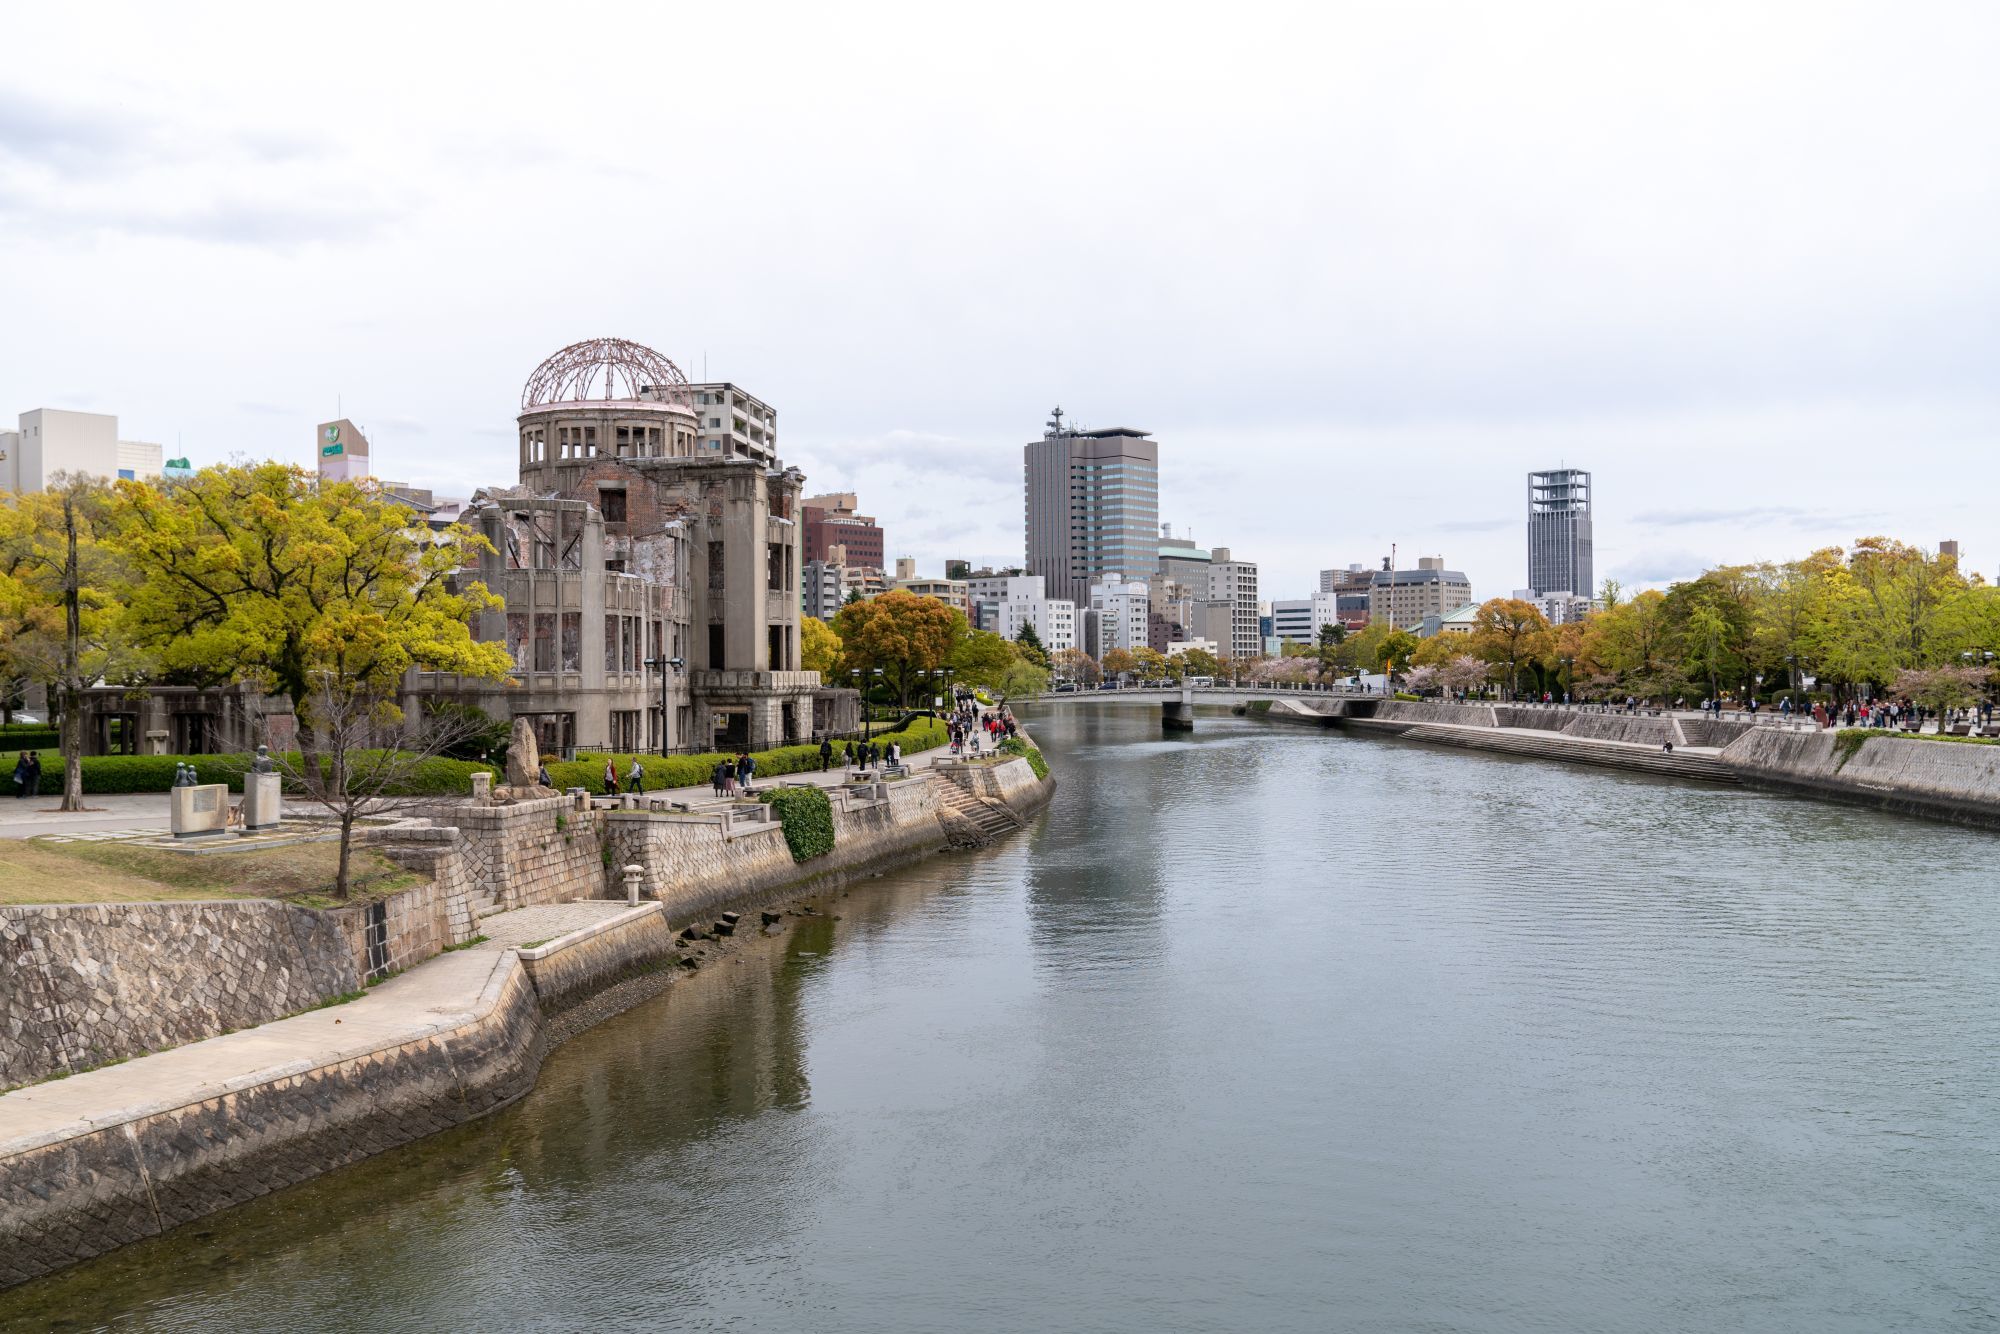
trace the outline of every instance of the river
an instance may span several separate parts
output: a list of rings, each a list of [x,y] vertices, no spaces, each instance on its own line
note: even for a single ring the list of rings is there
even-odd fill
[[[1162,737],[1152,708],[1072,706],[1032,720],[1063,787],[1039,824],[986,852],[945,856],[860,885],[831,910],[563,1046],[530,1096],[501,1114],[0,1297],[0,1322],[16,1328],[175,1330],[1425,1331],[1993,1330],[2000,1303],[2000,838],[1783,797],[1205,716],[1193,736]]]

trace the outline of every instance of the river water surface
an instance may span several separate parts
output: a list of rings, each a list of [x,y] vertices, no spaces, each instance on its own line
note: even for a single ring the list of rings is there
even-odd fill
[[[1792,799],[1204,716],[1192,737],[1162,738],[1154,709],[1054,707],[1032,723],[1063,784],[1044,819],[991,851],[938,858],[858,887],[832,910],[558,1049],[533,1094],[502,1114],[0,1297],[0,1324],[39,1329],[230,1330],[1328,1331],[1992,1330],[2000,1315],[2000,837]]]

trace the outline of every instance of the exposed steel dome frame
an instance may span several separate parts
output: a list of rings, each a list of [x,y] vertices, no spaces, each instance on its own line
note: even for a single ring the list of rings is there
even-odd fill
[[[643,345],[625,339],[599,338],[573,343],[550,356],[539,365],[524,386],[521,408],[531,410],[575,402],[658,401],[693,411],[689,379],[670,359]]]

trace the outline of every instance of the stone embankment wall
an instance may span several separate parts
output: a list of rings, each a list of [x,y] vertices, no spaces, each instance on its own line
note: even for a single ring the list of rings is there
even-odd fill
[[[560,1013],[624,977],[665,961],[676,952],[676,940],[663,903],[651,902],[540,947],[518,951],[520,960],[532,982],[543,1014]]]
[[[687,814],[643,811],[607,811],[605,836],[614,866],[637,864],[644,869],[644,893],[664,904],[670,917],[681,921],[732,903],[754,903],[779,891],[796,889],[807,882],[852,874],[943,849],[946,841],[934,784],[942,779],[926,774],[899,781],[832,789],[829,794],[835,834],[833,851],[803,864],[795,862],[777,822],[733,820],[716,813]],[[1034,780],[1025,760],[1016,764]]]
[[[327,915],[267,901],[204,902],[0,907],[0,1089],[267,1022],[360,988],[360,973],[341,927]]]
[[[1869,737],[1843,761],[1843,747],[1834,731],[1796,732],[1759,727],[1722,750],[1721,760],[1750,785],[1832,797],[1892,811],[1990,827],[2000,827],[2000,747],[1884,735]]]
[[[529,1091],[538,1075],[545,1047],[534,983],[510,952],[498,956],[473,1011],[404,1038],[312,1067],[277,1067],[224,1092],[124,1111],[106,1124],[79,1125],[25,1140],[0,1136],[0,1288],[38,1276],[488,1113]]]
[[[614,888],[606,874],[599,825],[569,797],[551,797],[493,806],[462,804],[433,807],[425,813],[435,822],[460,829],[465,870],[475,907],[494,906],[508,910],[587,897],[601,897]]]
[[[245,1074],[219,1088],[204,1077],[188,1096],[160,1096],[153,1104],[74,1116],[41,1131],[9,1136],[0,1105],[0,1288],[44,1274],[490,1112],[531,1089],[560,1015],[625,978],[659,966],[677,954],[671,921],[733,902],[747,906],[784,888],[795,891],[943,847],[936,775],[923,776],[835,798],[836,850],[805,865],[793,863],[777,827],[730,840],[722,827],[663,813],[605,811],[606,839],[649,855],[668,878],[663,897],[536,949],[458,953],[433,968],[472,970],[493,959],[476,1003],[460,1014],[423,1010],[396,1036],[313,1063],[293,1062]],[[1046,802],[1054,783],[1037,781],[1024,760],[982,767],[999,799],[1023,815]],[[327,923],[322,949],[333,966],[352,963],[342,933]],[[427,975],[394,981],[356,1004],[388,1006],[396,987],[425,983]],[[86,1081],[119,1072],[105,1071],[57,1086],[86,1103]],[[315,1024],[334,1011],[294,1018],[292,1024]]]

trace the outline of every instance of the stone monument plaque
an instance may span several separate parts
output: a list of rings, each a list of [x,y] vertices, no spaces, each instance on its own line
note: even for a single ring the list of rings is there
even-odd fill
[[[170,828],[175,837],[183,837],[225,833],[228,815],[227,785],[210,784],[180,787],[171,790]]]

